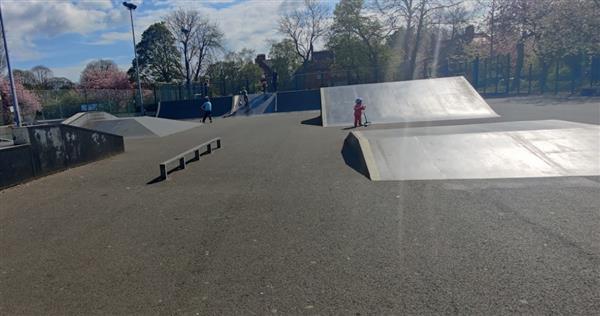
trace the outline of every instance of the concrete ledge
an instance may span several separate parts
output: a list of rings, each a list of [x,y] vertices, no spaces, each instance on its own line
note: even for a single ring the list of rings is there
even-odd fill
[[[48,125],[30,126],[14,130],[20,145],[3,148],[0,154],[0,189],[21,183],[28,180],[57,172],[72,167],[98,160],[124,151],[124,144],[123,137],[69,125],[58,124],[54,125]]]

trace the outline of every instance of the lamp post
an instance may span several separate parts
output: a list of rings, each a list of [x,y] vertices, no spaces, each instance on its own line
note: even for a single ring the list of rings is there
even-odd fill
[[[133,21],[133,17],[132,13],[137,7],[136,5],[131,3],[125,2],[121,3],[129,10],[130,14],[132,33],[133,43],[133,47],[135,59],[136,69],[136,74],[138,89],[139,99],[141,110],[141,116],[145,115],[145,111],[143,103],[143,98],[141,86],[138,58],[136,48],[135,46],[136,44],[134,26]]]
[[[16,126],[19,127],[21,126],[21,118],[17,95],[13,76],[10,62],[9,55],[6,38],[5,31],[2,14],[1,7],[0,5],[0,25],[2,29],[2,35],[5,52],[7,67],[11,89],[12,97],[15,119]]]

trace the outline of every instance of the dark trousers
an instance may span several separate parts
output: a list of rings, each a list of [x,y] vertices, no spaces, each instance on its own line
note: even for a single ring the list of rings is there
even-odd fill
[[[212,122],[212,118],[211,111],[204,111],[204,113],[202,121],[204,123],[207,117],[209,118],[210,122]]]

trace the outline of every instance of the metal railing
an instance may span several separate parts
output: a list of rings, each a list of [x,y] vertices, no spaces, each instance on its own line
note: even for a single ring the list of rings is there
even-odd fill
[[[201,155],[200,150],[206,148],[205,153],[210,153],[214,150],[222,148],[221,143],[221,138],[215,138],[206,142],[194,147],[171,158],[167,160],[162,162],[159,166],[161,179],[167,180],[169,172],[175,170],[181,170],[185,169],[188,162],[193,161],[198,161]],[[216,144],[216,148],[212,148],[212,144]],[[193,158],[188,159],[192,153],[193,154]],[[171,167],[175,165],[175,169]]]

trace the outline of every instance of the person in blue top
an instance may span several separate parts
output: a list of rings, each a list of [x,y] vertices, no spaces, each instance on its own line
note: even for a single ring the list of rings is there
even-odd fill
[[[202,122],[205,123],[207,116],[209,119],[211,124],[212,122],[212,114],[211,116],[212,108],[212,104],[210,101],[209,96],[205,97],[205,101],[201,108],[204,112]]]

